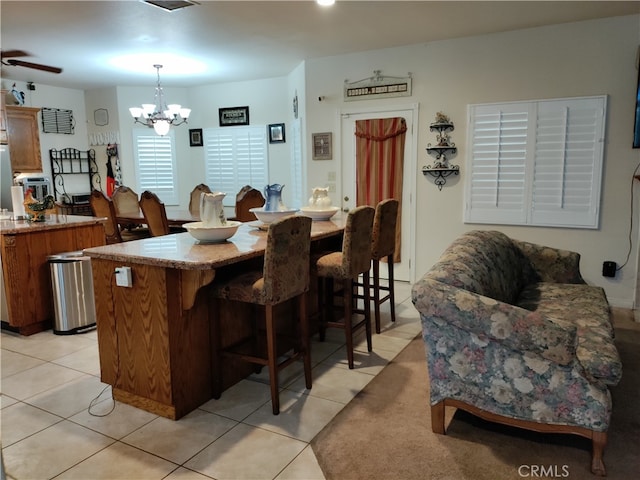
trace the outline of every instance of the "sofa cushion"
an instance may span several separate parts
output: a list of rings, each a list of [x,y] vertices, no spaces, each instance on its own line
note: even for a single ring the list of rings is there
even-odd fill
[[[554,319],[568,322],[577,327],[578,342],[576,356],[590,378],[608,385],[617,385],[622,374],[622,365],[614,341],[614,331],[610,319],[609,307],[604,290],[599,287],[582,284],[537,283],[525,286],[515,305]]]

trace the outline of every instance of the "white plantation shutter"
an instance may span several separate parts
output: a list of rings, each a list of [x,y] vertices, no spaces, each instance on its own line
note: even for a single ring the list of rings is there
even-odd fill
[[[268,182],[268,168],[266,126],[258,126],[242,127],[233,127],[203,129],[203,135],[205,154],[206,182],[212,190],[224,192],[227,194],[223,202],[225,206],[234,206],[236,194],[247,184],[261,191]]]
[[[532,220],[534,224],[559,225],[569,225],[596,228],[600,194],[604,132],[604,97],[585,99],[540,102],[538,109],[538,119],[535,152],[535,167],[533,179]]]
[[[156,194],[167,205],[179,205],[177,182],[177,171],[174,144],[174,133],[172,129],[166,136],[159,136],[151,129],[134,129],[133,132],[136,175],[136,190],[139,194],[148,190]]]
[[[499,105],[497,106],[479,106],[472,110],[470,126],[471,145],[469,150],[471,156],[470,169],[468,175],[471,181],[466,221],[501,223],[505,221],[516,224],[526,222],[526,198],[525,189],[527,144],[530,140],[528,136],[531,112],[527,105]]]
[[[480,223],[597,228],[599,211],[606,102],[606,96],[485,105],[469,106],[468,169],[465,208],[465,223]]]

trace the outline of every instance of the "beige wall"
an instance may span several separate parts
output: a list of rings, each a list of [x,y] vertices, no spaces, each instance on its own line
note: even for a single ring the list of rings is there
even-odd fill
[[[628,251],[632,174],[640,159],[640,150],[631,149],[635,97],[637,52],[640,41],[640,16],[628,16],[430,43],[386,50],[306,61],[308,131],[340,131],[338,112],[347,105],[342,100],[343,80],[353,81],[371,76],[375,69],[387,75],[401,76],[411,72],[413,77],[413,95],[409,97],[359,102],[364,106],[418,102],[420,106],[418,133],[418,162],[416,171],[406,173],[415,177],[416,251],[414,261],[414,273],[418,278],[435,262],[444,248],[462,232],[476,228],[496,228],[516,238],[578,251],[582,256],[582,273],[588,283],[604,287],[612,304],[631,308],[634,302],[637,272],[637,220],[632,233],[633,242],[629,262],[613,279],[601,277],[602,262],[608,259],[623,264]],[[507,101],[597,95],[608,94],[608,112],[600,226],[597,230],[479,225],[463,224],[467,112],[467,104]],[[445,111],[456,125],[451,137],[460,150],[454,162],[462,167],[460,177],[450,181],[440,192],[419,170],[430,161],[424,149],[436,137],[427,129],[437,111]],[[339,163],[345,159],[338,158],[330,162],[309,162],[309,189],[314,178],[325,178],[328,170],[339,170]],[[635,214],[638,219],[638,202],[636,197]],[[323,102],[317,102],[317,96],[325,96]]]

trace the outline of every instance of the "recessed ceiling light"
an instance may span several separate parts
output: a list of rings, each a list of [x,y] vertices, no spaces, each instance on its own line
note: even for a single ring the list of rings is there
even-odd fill
[[[335,0],[316,0],[319,5],[324,6],[330,6],[334,4],[335,2]]]

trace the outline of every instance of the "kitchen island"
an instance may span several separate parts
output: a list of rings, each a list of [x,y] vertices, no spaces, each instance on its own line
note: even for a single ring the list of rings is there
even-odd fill
[[[30,335],[51,328],[53,324],[54,312],[48,256],[65,252],[81,250],[85,248],[105,245],[104,218],[55,214],[48,215],[44,222],[29,222],[25,220],[0,219],[0,246],[2,258],[3,288],[7,304],[8,319],[2,318],[2,327],[26,335]]]
[[[212,398],[212,346],[215,342],[224,347],[250,335],[253,311],[249,305],[226,301],[220,310],[220,331],[214,333],[212,318],[217,312],[215,300],[208,295],[209,288],[217,275],[227,275],[249,268],[261,268],[266,244],[266,233],[245,222],[228,241],[217,244],[201,244],[187,232],[86,249],[85,254],[92,258],[101,376],[103,382],[112,385],[113,397],[117,400],[171,419],[178,419]],[[330,221],[312,222],[312,251],[340,248],[344,222],[342,216]],[[254,367],[242,361],[225,361],[222,382],[225,389],[249,375]],[[283,304],[280,317],[287,321],[289,304]],[[310,300],[309,305],[315,308],[315,302]]]

